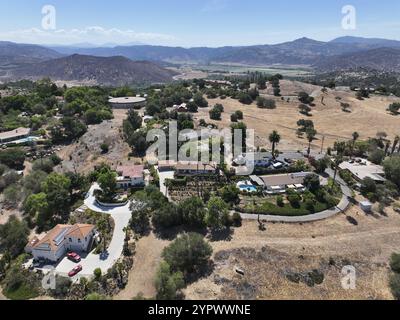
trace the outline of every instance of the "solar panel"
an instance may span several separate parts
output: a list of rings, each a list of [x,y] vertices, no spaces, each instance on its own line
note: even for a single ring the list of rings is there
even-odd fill
[[[64,239],[65,234],[66,234],[69,229],[70,228],[66,228],[64,229],[55,237],[53,241],[54,241],[55,245],[58,246],[61,244]]]

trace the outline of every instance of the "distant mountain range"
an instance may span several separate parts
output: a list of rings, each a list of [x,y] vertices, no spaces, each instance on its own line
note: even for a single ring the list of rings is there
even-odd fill
[[[76,53],[80,54],[109,57],[110,56],[124,56],[133,60],[140,60],[163,61],[174,63],[210,63],[214,62],[221,63],[238,63],[254,65],[268,65],[275,64],[298,65],[312,65],[321,58],[341,55],[384,47],[395,48],[400,48],[400,41],[381,39],[374,39],[354,37],[342,37],[329,42],[318,41],[307,38],[298,39],[294,41],[271,45],[261,45],[241,47],[231,47],[209,48],[205,47],[189,48],[142,45],[125,46],[90,48],[64,48],[61,50],[58,48],[52,48],[64,54],[71,54]]]
[[[57,58],[62,57],[62,54],[54,50],[36,45],[22,44],[18,44],[11,42],[0,41],[0,67],[5,68],[11,68],[25,64],[35,63]]]
[[[303,38],[281,44],[211,48],[204,47],[190,48],[143,45],[137,45],[93,47],[87,43],[80,46],[66,46],[46,47],[34,45],[17,44],[9,42],[0,42],[0,76],[24,77],[49,76],[74,80],[85,78],[94,79],[102,83],[120,82],[146,79],[155,82],[171,80],[171,72],[161,67],[171,63],[180,64],[190,63],[205,64],[210,63],[260,65],[302,65],[314,67],[316,71],[334,71],[362,67],[380,70],[400,72],[400,41],[372,38],[348,37],[341,37],[328,42],[317,41],[307,38]],[[130,60],[143,62],[134,63]],[[152,63],[142,61],[151,61]]]
[[[324,59],[320,59],[314,66],[318,71],[327,72],[347,70],[354,70],[362,68],[365,69],[379,70],[389,72],[393,72],[397,73],[400,72],[400,49],[390,48],[385,47],[365,51],[350,53],[338,56],[328,57]]]
[[[161,83],[171,81],[173,76],[177,73],[166,69],[152,62],[142,61],[133,61],[121,56],[111,57],[98,57],[74,54],[70,56],[50,60],[18,68],[13,71],[13,77],[19,79],[25,78],[34,79],[39,79],[45,77],[49,77],[54,80],[73,81],[93,81],[98,84],[114,86],[136,83]]]

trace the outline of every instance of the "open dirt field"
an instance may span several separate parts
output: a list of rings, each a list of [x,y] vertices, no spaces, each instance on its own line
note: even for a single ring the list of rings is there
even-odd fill
[[[375,137],[377,132],[384,131],[388,134],[388,139],[393,139],[395,135],[400,134],[400,118],[389,114],[386,110],[389,105],[395,101],[400,102],[399,98],[391,97],[373,96],[369,99],[361,101],[356,99],[354,93],[330,91],[324,96],[324,104],[321,103],[321,92],[317,89],[315,101],[316,106],[312,108],[312,116],[308,117],[299,113],[298,107],[299,103],[297,98],[291,98],[290,102],[269,96],[277,101],[277,108],[272,110],[257,108],[256,104],[248,105],[243,105],[239,101],[228,98],[224,100],[218,99],[209,99],[209,108],[201,109],[193,116],[197,120],[204,119],[208,122],[217,124],[220,129],[231,126],[230,115],[239,109],[244,112],[244,121],[250,129],[254,129],[256,138],[255,146],[271,148],[267,138],[273,130],[278,130],[282,138],[281,143],[277,146],[280,151],[293,150],[305,150],[308,144],[306,138],[299,138],[296,133],[298,119],[308,119],[313,121],[319,134],[311,147],[316,151],[321,151],[323,135],[325,138],[324,149],[333,145],[334,141],[350,139],[353,132],[358,131],[362,140],[370,137]],[[225,111],[222,116],[222,121],[213,121],[209,119],[209,110],[217,103],[224,105]],[[351,107],[351,113],[343,112],[341,108],[340,102],[349,103]],[[299,87],[311,93],[316,86],[304,87]],[[291,89],[299,91],[298,83],[293,83]],[[340,101],[335,98],[340,97]]]
[[[213,242],[215,268],[211,275],[189,286],[185,291],[187,299],[385,299],[393,299],[387,284],[389,272],[388,262],[391,254],[400,248],[400,215],[388,210],[387,216],[375,215],[367,216],[354,206],[347,214],[323,221],[309,224],[268,224],[266,231],[259,231],[257,222],[245,222],[241,228],[236,229],[231,241]],[[288,280],[287,276],[294,273],[306,274],[316,269],[324,274],[324,280],[322,284],[311,287],[301,280],[297,283]],[[357,273],[356,290],[343,290],[341,286],[342,267],[346,265],[354,265]],[[233,271],[236,266],[245,270],[245,276],[240,276]]]
[[[153,233],[145,237],[141,238],[137,244],[134,265],[129,274],[128,284],[125,289],[118,294],[114,299],[119,300],[130,300],[140,294],[141,294],[146,298],[155,298],[156,292],[154,285],[154,281],[157,270],[161,261],[161,255],[162,251],[169,243],[169,241],[157,239]]]
[[[63,161],[61,165],[57,167],[57,171],[64,172],[71,171],[75,171],[82,173],[88,173],[97,165],[104,162],[114,167],[120,164],[128,162],[128,156],[131,151],[130,147],[125,143],[122,137],[122,123],[126,116],[126,110],[113,110],[114,119],[110,121],[105,121],[98,125],[89,126],[88,131],[85,135],[80,138],[78,142],[62,148],[58,154]],[[102,155],[100,147],[103,142],[109,144],[109,152]]]

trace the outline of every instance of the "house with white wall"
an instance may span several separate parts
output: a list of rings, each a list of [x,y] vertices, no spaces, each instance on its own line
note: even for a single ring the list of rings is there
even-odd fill
[[[117,167],[117,171],[116,169],[118,175],[117,180],[117,184],[119,188],[126,189],[132,187],[136,187],[143,186],[145,185],[144,176],[144,166],[142,165],[128,165],[126,166],[121,166]]]
[[[60,262],[68,251],[72,251],[80,253],[84,252],[88,252],[91,248],[92,241],[96,233],[95,226],[87,224],[63,225],[59,224],[40,239],[36,237],[29,242],[25,249],[25,251],[32,254],[35,260],[44,260],[54,262]]]

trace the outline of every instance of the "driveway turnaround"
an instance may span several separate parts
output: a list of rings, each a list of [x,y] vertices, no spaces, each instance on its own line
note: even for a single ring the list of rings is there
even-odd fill
[[[117,261],[121,257],[123,250],[125,235],[124,228],[128,226],[131,217],[130,202],[126,205],[122,207],[104,207],[97,204],[94,194],[95,190],[100,189],[98,184],[93,184],[89,191],[84,203],[90,210],[111,215],[115,223],[114,233],[110,244],[105,255],[95,255],[94,253],[90,253],[85,257],[83,257],[81,262],[79,263],[83,268],[81,272],[75,278],[86,277],[92,277],[95,269],[100,268],[103,274],[107,272]],[[62,276],[67,276],[69,271],[71,271],[77,264],[70,261],[65,257],[56,267],[56,273]]]
[[[350,204],[349,200],[352,196],[351,190],[341,178],[337,174],[336,180],[340,185],[343,195],[341,200],[339,204],[334,208],[323,211],[318,213],[302,216],[283,216],[267,215],[247,214],[241,214],[242,219],[253,220],[258,220],[258,219],[269,222],[295,223],[304,223],[317,221],[326,219],[334,216],[347,210]],[[332,179],[334,175],[333,170],[327,168],[326,172]]]

